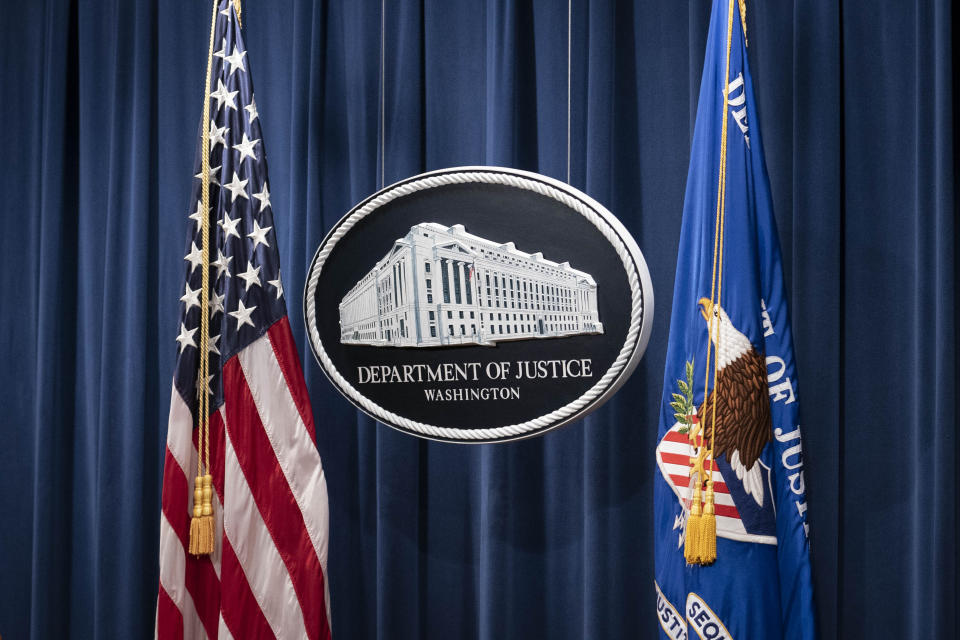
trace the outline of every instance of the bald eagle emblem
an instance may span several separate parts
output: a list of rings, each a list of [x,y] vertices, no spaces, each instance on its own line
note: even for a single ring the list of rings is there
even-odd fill
[[[677,421],[661,440],[657,448],[657,463],[664,477],[685,509],[689,509],[694,485],[689,474],[689,461],[696,451],[689,442],[688,429],[693,422],[701,422],[703,429],[697,446],[708,446],[713,437],[714,463],[708,471],[713,477],[716,496],[717,535],[731,539],[776,545],[776,525],[770,469],[761,458],[766,445],[773,440],[773,434],[765,357],[733,323],[724,308],[704,297],[698,301],[698,310],[704,321],[703,328],[709,337],[717,368],[715,386],[711,365],[710,380],[712,386],[701,403],[696,404],[693,398],[694,376],[702,383],[703,369],[693,376],[693,361],[687,363],[686,380],[677,380],[681,393],[675,393],[673,404]],[[683,518],[678,516],[674,529],[680,529]],[[682,547],[683,533],[681,529],[680,542]]]
[[[763,480],[758,461],[764,448],[773,438],[765,361],[763,354],[756,351],[748,338],[733,326],[726,312],[719,304],[713,306],[708,298],[700,298],[699,305],[701,314],[709,327],[713,315],[719,323],[719,330],[708,331],[716,351],[717,376],[715,385],[696,412],[703,422],[705,440],[709,441],[715,428],[714,457],[724,456],[742,483],[745,491],[762,507],[764,499]]]

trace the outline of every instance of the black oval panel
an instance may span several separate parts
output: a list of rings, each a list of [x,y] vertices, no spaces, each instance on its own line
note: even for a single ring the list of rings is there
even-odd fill
[[[603,403],[631,373],[646,347],[652,323],[653,299],[649,273],[635,241],[609,211],[571,186],[537,174],[495,167],[470,167],[441,170],[412,177],[368,197],[336,224],[320,246],[309,271],[304,298],[304,315],[313,352],[328,378],[354,404],[378,420],[412,435],[455,442],[496,442],[532,436],[577,419]]]

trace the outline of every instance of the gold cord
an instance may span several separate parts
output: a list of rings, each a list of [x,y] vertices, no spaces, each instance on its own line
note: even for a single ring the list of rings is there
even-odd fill
[[[203,119],[201,130],[201,197],[203,214],[201,218],[202,254],[201,294],[200,363],[198,374],[198,460],[194,491],[194,504],[190,535],[190,553],[194,555],[210,554],[213,550],[212,481],[209,458],[209,397],[207,389],[209,370],[209,312],[210,226],[210,166],[209,157],[210,87],[218,0],[213,0],[204,96]]]
[[[729,97],[728,93],[734,0],[729,0],[726,57],[723,92],[723,102],[717,200],[711,282],[711,288],[704,390],[704,399],[708,398],[712,354],[713,376],[713,400],[711,408],[711,429],[709,450],[703,437],[698,447],[697,438],[704,430],[703,415],[690,431],[690,440],[698,453],[691,460],[691,475],[697,475],[686,532],[685,555],[687,562],[693,564],[710,564],[716,559],[716,531],[713,477],[716,426],[716,412],[719,350],[720,346],[719,308],[722,290],[725,211],[725,194]],[[701,509],[701,488],[706,484],[703,508]],[[742,20],[745,8],[743,0],[739,0]],[[715,353],[711,354],[714,338],[717,344]]]
[[[713,398],[711,419],[713,426],[709,454],[712,462],[714,450],[716,429],[716,408],[719,354],[721,337],[720,332],[719,308],[722,294],[724,245],[726,171],[727,147],[729,95],[728,91],[732,30],[732,18],[733,4],[732,0],[729,5],[730,17],[728,21],[728,32],[726,56],[726,66],[724,88],[724,101],[720,158],[720,176],[718,186],[718,200],[715,233],[715,251],[714,260],[715,264],[714,281],[716,285],[716,299],[711,295],[713,314],[711,320],[711,332],[715,331],[715,337],[717,346],[713,364]],[[709,486],[712,491],[713,479],[711,472],[708,481]]]
[[[209,283],[210,243],[209,215],[210,209],[210,173],[209,150],[210,137],[207,130],[210,122],[210,88],[215,31],[217,2],[214,0],[206,71],[201,142],[201,159],[202,203],[205,214],[202,219],[202,251],[201,322],[200,385],[201,389],[200,414],[201,440],[198,444],[202,449],[204,466],[209,470],[209,450],[207,445],[209,422],[209,415],[207,386],[207,377],[209,373],[209,351],[208,347],[209,329]]]
[[[747,36],[746,13],[746,0],[739,0],[739,4],[740,16],[744,39],[744,45],[747,46]]]

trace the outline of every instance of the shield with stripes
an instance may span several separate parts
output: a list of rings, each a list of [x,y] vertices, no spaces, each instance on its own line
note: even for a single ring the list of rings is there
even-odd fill
[[[727,539],[776,545],[776,534],[775,511],[770,482],[770,469],[759,460],[765,498],[761,504],[743,488],[743,484],[724,457],[705,462],[705,469],[711,473],[714,482],[717,535]],[[661,473],[687,513],[690,508],[694,481],[690,476],[690,459],[696,455],[695,449],[686,432],[685,425],[677,422],[665,434],[656,448],[656,460]],[[683,524],[686,519],[679,519],[674,526],[678,531],[678,547],[683,545]],[[698,437],[696,446],[702,446],[702,440]]]

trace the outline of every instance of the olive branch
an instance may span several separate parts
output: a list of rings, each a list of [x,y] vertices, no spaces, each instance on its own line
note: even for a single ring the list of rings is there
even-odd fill
[[[685,375],[686,379],[678,379],[677,382],[680,392],[672,392],[673,400],[670,405],[675,411],[675,418],[679,424],[683,425],[678,431],[684,434],[688,433],[690,426],[694,423],[693,390],[693,380],[694,364],[692,360],[686,362],[685,369]]]

